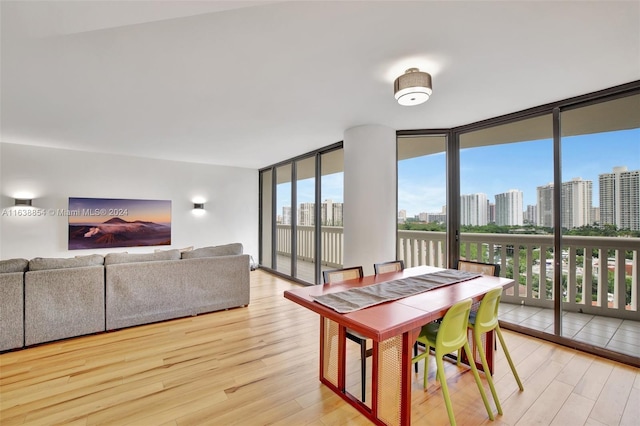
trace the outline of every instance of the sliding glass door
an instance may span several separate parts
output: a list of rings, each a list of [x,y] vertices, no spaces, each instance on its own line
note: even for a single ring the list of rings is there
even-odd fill
[[[446,248],[447,198],[446,149],[447,135],[435,134],[434,135],[400,136],[397,141],[397,195],[398,201],[397,230],[397,258],[404,261],[406,267],[425,265],[444,267],[446,263]]]
[[[262,267],[292,278],[302,283],[313,284],[321,284],[321,270],[342,267],[343,245],[342,218],[343,206],[343,151],[340,143],[261,170],[260,175],[260,263]]]
[[[634,356],[640,355],[640,314],[638,309],[640,230],[640,94],[564,110],[561,115],[562,179],[561,197],[562,251],[562,336],[587,344]]]
[[[316,246],[316,155],[295,161],[296,189],[296,205],[297,207],[295,241],[296,251],[297,255],[295,261],[296,269],[293,275],[301,280],[312,283],[315,282]]]
[[[275,270],[286,275],[291,275],[292,255],[292,244],[293,246],[292,233],[293,217],[295,217],[295,206],[292,205],[292,164],[286,164],[275,169],[276,179],[276,230],[275,241],[276,255]]]
[[[460,179],[460,217],[459,258],[500,265],[501,276],[514,279],[517,285],[506,292],[501,309],[501,320],[547,333],[554,333],[553,303],[554,233],[553,213],[554,167],[553,121],[551,113],[464,133],[459,135]]]
[[[343,220],[344,198],[344,152],[342,148],[321,154],[321,206],[320,213],[321,217],[320,252],[318,258],[322,270],[342,268],[343,264]]]

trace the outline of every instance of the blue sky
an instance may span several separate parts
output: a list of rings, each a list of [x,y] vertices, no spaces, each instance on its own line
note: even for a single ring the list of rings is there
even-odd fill
[[[495,202],[494,195],[513,189],[523,190],[524,205],[536,205],[536,187],[553,182],[553,144],[551,139],[465,149],[461,151],[461,194],[485,193],[491,202]],[[568,181],[577,176],[593,182],[593,205],[598,207],[598,174],[610,173],[615,166],[627,166],[628,170],[640,170],[640,129],[622,131],[575,136],[562,138],[562,181]],[[445,184],[445,155],[443,153],[400,162],[398,169],[399,209],[405,209],[409,218],[421,212],[439,212],[446,201]]]
[[[523,191],[524,205],[536,205],[536,187],[553,182],[553,144],[551,139],[537,141],[503,144],[461,150],[461,194],[485,193],[492,203],[496,194],[515,189]],[[562,141],[562,164],[563,182],[578,177],[593,182],[593,206],[598,207],[598,174],[610,173],[615,166],[627,166],[628,170],[640,170],[640,128],[613,132],[564,137]],[[439,213],[446,202],[446,159],[444,153],[400,161],[398,168],[398,209],[406,209],[408,217],[412,217],[422,212]],[[329,198],[336,202],[343,202],[342,173],[322,177],[322,200]],[[298,183],[298,202],[314,202],[314,179],[308,179]],[[278,189],[278,214],[282,214],[282,205],[290,205],[291,184],[279,184]]]

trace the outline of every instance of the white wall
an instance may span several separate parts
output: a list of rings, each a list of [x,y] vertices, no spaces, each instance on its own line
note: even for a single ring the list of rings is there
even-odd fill
[[[374,274],[373,263],[396,260],[396,225],[397,221],[396,202],[396,130],[387,127],[376,125],[366,125],[348,129],[344,135],[344,197],[345,201],[343,214],[344,230],[344,267],[363,265],[365,275]]]
[[[149,252],[156,248],[164,249],[191,246],[198,247],[236,242],[244,244],[244,253],[251,254],[257,261],[258,247],[258,170],[249,169],[101,154],[0,143],[0,259],[19,257],[30,259],[36,257],[69,257],[92,253],[104,254],[116,251]],[[23,192],[31,193],[34,197],[33,205],[42,209],[68,209],[68,197],[143,199],[172,200],[172,246],[79,250],[68,251],[68,218],[63,215],[32,217],[13,216],[14,198]],[[192,211],[194,197],[201,197],[205,200],[205,215],[199,216]]]

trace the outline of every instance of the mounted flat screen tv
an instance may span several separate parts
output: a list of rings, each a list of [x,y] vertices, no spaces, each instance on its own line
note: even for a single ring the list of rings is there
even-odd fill
[[[171,200],[108,199],[100,198],[70,198],[69,202],[68,217],[69,233],[68,250],[125,247],[171,245]]]

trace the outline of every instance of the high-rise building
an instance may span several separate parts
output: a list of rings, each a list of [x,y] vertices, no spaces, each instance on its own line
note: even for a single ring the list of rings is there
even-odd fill
[[[554,186],[553,182],[546,185],[537,187],[537,226],[548,227],[554,227],[553,216],[553,208]]]
[[[321,225],[333,226],[333,201],[330,199],[326,199],[321,205]]]
[[[487,219],[488,223],[495,223],[496,221],[496,213],[495,204],[488,201],[487,202]]]
[[[344,204],[342,203],[333,203],[332,207],[333,225],[334,226],[343,226],[343,208]]]
[[[282,224],[286,225],[290,225],[292,224],[291,219],[291,207],[289,206],[283,206],[282,209],[283,209],[282,220]]]
[[[524,221],[526,224],[537,225],[538,216],[537,215],[537,206],[535,205],[527,205],[526,210],[524,217]]]
[[[406,210],[400,210],[398,213],[397,223],[405,223],[406,221]]]
[[[446,213],[441,212],[437,213],[421,212],[417,217],[417,218],[420,222],[431,223],[445,223],[446,221]]]
[[[597,224],[601,223],[600,218],[600,208],[598,207],[593,207],[592,210],[592,221]]]
[[[461,219],[460,223],[463,225],[482,226],[487,225],[487,196],[483,193],[477,193],[475,194],[461,195],[460,211]]]
[[[298,219],[297,226],[313,226],[315,223],[315,203],[300,203],[298,211]]]
[[[326,199],[321,205],[321,225],[326,226],[342,226],[343,208],[343,203],[338,203],[334,202],[330,199]]]
[[[615,225],[621,229],[640,230],[640,170],[628,171],[626,166],[614,167],[612,173],[599,174],[599,179],[600,225],[610,224]]]
[[[497,194],[495,196],[496,224],[502,226],[512,226],[523,225],[523,191],[512,189],[505,193]]]
[[[579,178],[574,178],[570,181],[562,183],[561,198],[561,226],[568,229],[589,225],[593,223],[591,212],[592,208],[592,181]]]

